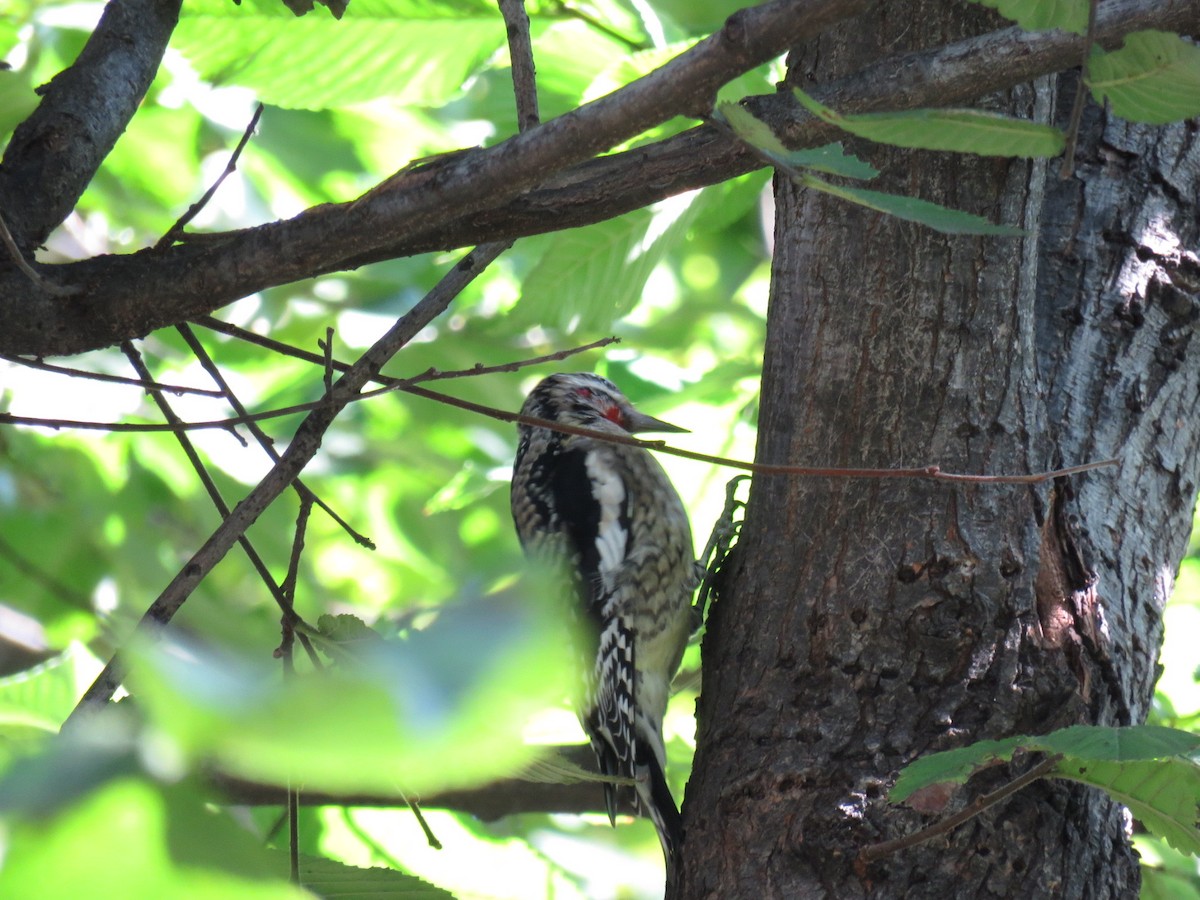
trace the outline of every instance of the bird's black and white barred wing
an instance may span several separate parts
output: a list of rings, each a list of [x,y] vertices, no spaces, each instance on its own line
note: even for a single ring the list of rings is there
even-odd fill
[[[520,494],[514,489],[513,508],[519,534],[530,555],[562,564],[564,574],[572,581],[578,604],[575,608],[584,645],[580,647],[584,685],[578,711],[605,775],[635,777],[635,636],[626,623],[612,611],[619,573],[627,557],[630,532],[628,497],[620,468],[609,446],[586,440],[576,441],[567,446],[556,435],[541,443],[534,438],[522,446],[517,465]],[[616,818],[617,786],[605,784],[606,805],[610,818]]]

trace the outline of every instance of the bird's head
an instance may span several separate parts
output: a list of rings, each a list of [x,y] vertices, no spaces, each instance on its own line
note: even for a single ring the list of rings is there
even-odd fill
[[[543,379],[530,393],[520,412],[525,415],[580,427],[605,428],[610,423],[631,434],[642,432],[683,432],[687,430],[639,412],[613,383],[593,373],[559,373]]]

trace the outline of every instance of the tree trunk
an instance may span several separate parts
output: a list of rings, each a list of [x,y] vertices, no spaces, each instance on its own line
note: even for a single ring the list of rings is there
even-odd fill
[[[1197,313],[1196,209],[1200,155],[1193,126],[1153,129],[1114,120],[1091,103],[1085,112],[1074,176],[1060,181],[1059,164],[856,147],[885,172],[877,185],[1027,228],[1025,238],[949,237],[776,181],[776,243],[757,455],[762,463],[882,468],[934,464],[952,472],[1017,474],[1119,456],[1122,465],[1030,487],[921,481],[755,478],[743,530],[706,636],[697,757],[685,804],[684,897],[1132,897],[1140,884],[1137,860],[1127,841],[1124,809],[1096,790],[1060,782],[1038,782],[948,835],[855,869],[859,849],[922,828],[1031,766],[1027,758],[977,777],[936,816],[891,806],[885,796],[899,769],[919,756],[985,739],[1048,731],[1075,723],[1126,724],[1144,721],[1152,697],[1164,604],[1186,543],[1196,491],[1200,365],[1188,350]],[[789,77],[801,87],[810,68],[830,80],[888,51],[940,43],[983,28],[985,14],[935,3],[889,4],[793,54]],[[1065,125],[1078,82],[1074,73],[993,99],[993,108]]]

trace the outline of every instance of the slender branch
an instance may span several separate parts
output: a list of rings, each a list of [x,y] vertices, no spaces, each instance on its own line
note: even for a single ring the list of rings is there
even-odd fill
[[[1090,0],[1089,4],[1087,25],[1082,47],[1082,58],[1080,62],[1080,73],[1068,126],[1066,132],[1066,141],[1060,171],[1060,178],[1070,178],[1074,171],[1075,157],[1082,115],[1089,92],[1087,86],[1090,54],[1095,43],[1097,10],[1098,0]]]
[[[519,130],[523,132],[540,123],[534,61],[530,36],[529,19],[522,0],[499,0],[499,7],[506,25]]]
[[[888,469],[797,466],[755,463],[695,452],[669,446],[664,441],[648,440],[554,422],[497,409],[446,395],[410,384],[397,388],[408,393],[508,422],[543,428],[561,433],[585,436],[608,442],[635,446],[680,457],[751,472],[757,475],[770,475],[865,479],[927,479],[937,481],[982,484],[1035,484],[1062,477],[1120,464],[1119,459],[1107,459],[1054,470],[1024,475],[977,475],[945,472],[937,465],[909,468],[892,468]]]
[[[601,812],[603,808],[603,793],[596,782],[584,781],[566,784],[527,780],[517,776],[470,789],[446,791],[415,798],[422,808],[447,808],[467,813],[485,821],[494,821],[505,816],[522,813],[576,813]],[[253,806],[282,805],[285,801],[285,791],[281,787],[249,781],[220,772],[210,772],[206,776],[218,793],[230,804]],[[401,807],[409,800],[400,790],[388,793],[372,794],[333,794],[305,791],[300,801],[305,806],[342,806]],[[590,772],[596,771],[595,756],[586,744],[560,746],[548,751],[570,761]],[[635,815],[630,796],[622,792],[620,812],[626,815]]]
[[[79,289],[66,288],[45,280],[40,273],[27,262],[11,233],[2,215],[0,215],[0,240],[8,251],[9,256],[18,270],[26,276],[38,289],[59,297],[68,296],[79,293]]]
[[[581,353],[619,343],[621,339],[609,336],[586,344],[544,355],[492,366],[477,364],[468,370],[452,370],[443,372],[432,368],[420,374],[403,379],[382,375],[375,376],[372,381],[382,385],[398,385],[402,383],[421,383],[429,381],[484,375],[502,372],[514,372],[524,368],[562,360]],[[324,365],[324,358],[316,354],[209,316],[197,318],[196,323],[210,329],[291,357],[320,365]],[[349,364],[333,359],[332,366],[339,371],[349,371]]]
[[[259,103],[224,169],[205,192],[171,227],[155,245],[155,249],[161,249],[174,243],[181,235],[185,227],[209,202],[225,179],[235,171],[238,159],[252,136],[261,118],[264,108],[263,104]]]
[[[237,397],[213,360],[188,324],[177,325],[177,331],[188,345],[201,365],[219,387],[221,395],[226,398],[234,412],[239,416],[249,416],[249,412]],[[293,486],[300,498],[315,503],[324,511],[360,545],[372,550],[376,547],[371,540],[354,529],[324,501],[317,496],[301,479],[297,478]],[[244,423],[273,462],[278,462],[280,458],[272,440],[258,425],[256,421],[249,420]]]
[[[338,414],[391,357],[445,310],[455,296],[506,248],[506,244],[482,245],[458,262],[423,299],[362,355],[352,368],[337,381],[327,402],[311,412],[298,429],[287,450],[271,470],[241,502],[185,565],[144,614],[138,628],[144,632],[152,632],[154,623],[168,622],[208,573],[263,511],[288,487],[318,451],[323,435]],[[123,678],[124,667],[119,654],[113,657],[86,692],[69,718],[69,722],[108,702]]]
[[[680,457],[764,475],[838,478],[843,479],[926,479],[935,481],[980,484],[1034,484],[1102,468],[1120,465],[1120,459],[1112,458],[1029,474],[989,475],[945,472],[936,464],[917,467],[885,468],[867,468],[787,465],[756,463],[672,447],[661,440],[648,440],[535,418],[453,397],[421,387],[409,380],[399,379],[387,386],[349,398],[346,402],[360,401],[397,390],[503,421],[588,437],[607,442],[629,445]],[[120,432],[147,432],[228,428],[234,425],[322,409],[328,401],[323,399],[264,412],[215,421],[183,423],[177,426],[156,424],[83,422],[35,418],[0,413],[0,424],[4,423],[56,428],[74,428]],[[474,370],[468,370],[464,374],[475,374]]]
[[[153,389],[147,389],[173,431],[184,453],[223,521],[229,519],[231,511],[174,411],[162,393]],[[277,583],[263,560],[244,533],[239,535],[237,541],[275,601],[286,615],[295,616],[290,603]],[[148,384],[152,382],[151,375],[138,350],[128,341],[121,348],[135,370]],[[166,620],[156,619],[157,624],[166,624]]]
[[[134,378],[106,373],[90,371],[47,363],[41,360],[28,359],[23,357],[0,354],[0,359],[32,369],[65,375],[69,377],[132,386],[142,389],[152,389],[171,393],[177,396],[186,394],[218,398],[223,398],[221,390],[199,388],[160,382],[147,382]]]
[[[928,827],[900,838],[871,845],[861,850],[856,861],[856,867],[864,867],[873,860],[919,844],[950,831],[1011,796],[1035,781],[1051,773],[1062,759],[1062,754],[1055,754],[1017,778],[993,792],[978,798],[962,811]]]

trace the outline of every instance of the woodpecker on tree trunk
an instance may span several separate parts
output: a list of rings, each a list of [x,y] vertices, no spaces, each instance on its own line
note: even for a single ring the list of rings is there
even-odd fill
[[[672,681],[691,631],[691,597],[699,581],[688,517],[678,494],[660,465],[646,449],[520,424],[510,506],[525,554],[560,573],[580,639],[582,687],[575,707],[604,774],[634,779],[636,807],[654,822],[664,853],[668,879],[674,879],[682,835],[680,815],[666,781],[662,725]],[[530,392],[521,415],[622,436],[643,432],[685,430],[638,412],[612,382],[590,373],[549,375]],[[614,822],[620,785],[604,784],[609,819]]]

